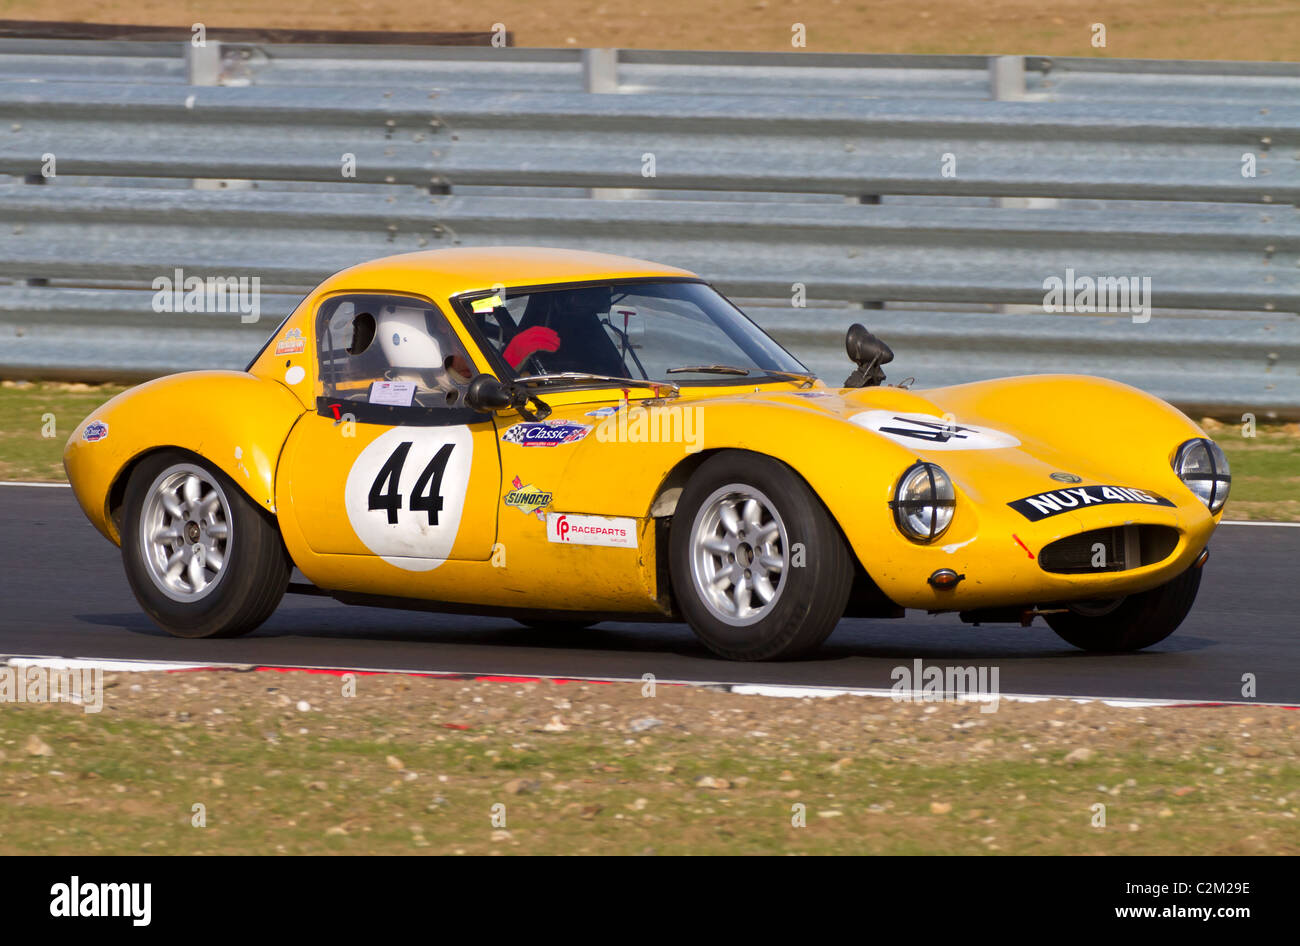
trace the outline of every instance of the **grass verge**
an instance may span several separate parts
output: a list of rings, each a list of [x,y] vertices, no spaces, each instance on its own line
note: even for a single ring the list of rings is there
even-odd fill
[[[93,715],[71,705],[0,703],[0,854],[35,853],[385,853],[490,853],[1300,854],[1300,769],[1295,758],[1300,714],[1270,707],[1125,708],[1063,702],[1009,703],[988,714],[973,704],[904,704],[878,698],[780,699],[664,685],[647,698],[640,684],[471,682],[387,675],[358,677],[354,696],[343,695],[347,679],[319,673],[223,672],[106,675],[104,711]],[[207,824],[194,826],[199,804]]]
[[[66,481],[62,463],[63,449],[71,432],[90,412],[123,390],[124,386],[71,383],[6,381],[0,382],[0,480]]]

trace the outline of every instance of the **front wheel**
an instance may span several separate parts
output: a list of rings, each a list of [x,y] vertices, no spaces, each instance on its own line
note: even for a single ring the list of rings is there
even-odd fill
[[[291,566],[274,521],[238,488],[225,474],[198,458],[168,450],[145,459],[132,473],[127,484],[122,529],[122,550],[127,578],[140,606],[163,630],[182,638],[233,637],[252,631],[274,612],[287,587]]]
[[[726,451],[707,459],[688,480],[674,513],[669,536],[670,571],[674,596],[688,623],[706,646],[721,656],[738,660],[790,660],[813,650],[827,638],[844,613],[854,576],[850,552],[830,514],[805,482],[786,465],[774,459],[740,451]]]
[[[1195,601],[1201,578],[1201,568],[1193,566],[1172,580],[1151,590],[1107,602],[1082,602],[1068,605],[1069,611],[1045,615],[1046,621],[1056,634],[1074,646],[1088,651],[1107,652],[1131,652],[1154,645],[1171,635],[1186,617]]]

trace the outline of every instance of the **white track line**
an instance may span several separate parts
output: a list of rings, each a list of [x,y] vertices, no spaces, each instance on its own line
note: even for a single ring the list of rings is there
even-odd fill
[[[1149,708],[1212,705],[1294,707],[1294,704],[1253,701],[1203,699],[1199,700],[1012,693],[959,695],[952,699],[936,700],[933,694],[915,690],[897,692],[891,688],[854,688],[663,679],[656,679],[656,685],[717,688],[741,695],[755,695],[779,698],[831,698],[841,696],[861,696],[892,699],[897,702],[922,703],[947,702],[996,704],[1000,701],[1031,703],[1057,700],[1083,704],[1095,702],[1118,708]],[[560,674],[546,675],[463,671],[440,671],[394,668],[387,669],[329,666],[287,666],[267,664],[203,663],[83,658],[0,656],[0,666],[27,667],[33,666],[54,669],[101,669],[108,672],[151,672],[185,670],[227,670],[250,671],[260,666],[281,670],[321,671],[396,674],[436,677],[506,677],[530,680],[560,679],[578,682],[644,684],[643,677],[595,677]]]
[[[1246,526],[1264,526],[1283,527],[1300,528],[1300,522],[1259,521],[1239,520],[1222,520],[1219,525]]]
[[[0,481],[0,486],[32,487],[43,488],[69,488],[70,484],[66,483],[54,482],[16,481]]]
[[[122,660],[87,658],[30,657],[0,657],[0,664],[15,667],[40,667],[57,670],[72,669],[99,669],[109,672],[146,672],[207,669],[217,666],[212,664],[183,662]]]

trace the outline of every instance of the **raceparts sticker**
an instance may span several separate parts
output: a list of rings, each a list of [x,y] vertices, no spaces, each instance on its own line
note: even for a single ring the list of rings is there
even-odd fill
[[[505,430],[500,438],[503,442],[517,444],[527,447],[553,447],[559,445],[575,443],[585,438],[594,427],[567,421],[551,421],[527,422],[515,424]]]
[[[915,413],[904,413],[882,410],[872,410],[853,415],[849,419],[852,423],[877,433],[895,442],[915,449],[934,450],[974,450],[995,449],[1019,446],[1021,442],[1013,435],[991,428],[962,424],[949,417]]]
[[[553,543],[590,545],[623,548],[637,548],[636,520],[632,518],[559,513],[548,513],[547,518],[547,540]]]
[[[1174,503],[1159,495],[1138,489],[1111,485],[1092,485],[1055,490],[1007,503],[1032,522],[1088,506],[1121,503],[1137,503],[1173,507]]]
[[[466,426],[440,427],[396,427],[380,435],[360,452],[349,472],[345,487],[345,508],[353,529],[365,547],[388,563],[410,571],[431,571],[449,557],[459,530],[472,464],[473,438]]]

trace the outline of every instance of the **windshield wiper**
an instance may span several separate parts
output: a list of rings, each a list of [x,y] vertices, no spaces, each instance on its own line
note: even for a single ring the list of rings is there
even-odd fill
[[[750,374],[750,370],[742,367],[722,364],[685,366],[668,369],[667,374],[694,372],[701,373],[710,373],[746,376]],[[814,375],[796,372],[792,372],[775,369],[758,369],[765,375],[785,378],[795,381],[803,382],[803,386],[810,386],[817,380]]]
[[[816,375],[800,372],[793,372],[775,369],[761,369],[768,375],[778,377],[782,377],[801,383],[800,387],[811,387],[815,383],[817,379]]]
[[[533,382],[542,383],[557,381],[599,381],[610,382],[631,387],[645,387],[654,389],[657,397],[660,388],[668,388],[675,396],[680,393],[678,385],[670,381],[659,381],[583,372],[557,372],[522,376],[514,379],[516,383],[525,384]]]
[[[711,364],[709,365],[696,365],[671,368],[667,370],[666,374],[685,373],[711,373],[747,376],[751,372],[747,369],[742,367],[720,364]]]

